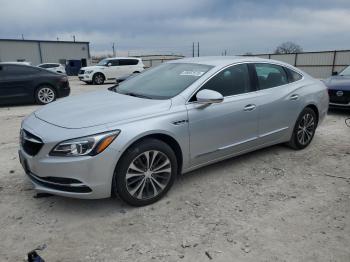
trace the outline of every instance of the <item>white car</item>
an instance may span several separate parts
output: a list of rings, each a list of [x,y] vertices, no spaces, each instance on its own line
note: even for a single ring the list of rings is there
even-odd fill
[[[47,70],[52,71],[57,73],[66,74],[66,72],[65,68],[62,64],[56,63],[42,63],[44,64],[40,64],[36,67],[39,67]]]
[[[98,64],[94,66],[84,67],[80,69],[78,76],[80,80],[87,83],[91,83],[99,85],[104,83],[106,81],[114,81],[120,77],[128,76],[134,73],[141,73],[144,69],[144,64],[140,58],[124,57],[116,57],[114,58],[108,58],[101,60]]]

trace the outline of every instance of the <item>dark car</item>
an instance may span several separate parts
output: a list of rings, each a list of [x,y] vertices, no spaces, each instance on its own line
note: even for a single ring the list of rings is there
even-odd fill
[[[68,96],[70,93],[70,88],[67,76],[36,67],[26,65],[10,63],[0,63],[0,105],[19,103],[30,103],[47,104],[52,102],[58,98]]]
[[[332,107],[339,107],[350,108],[350,65],[343,70],[343,71],[338,74],[337,73],[324,81],[327,87],[328,87],[329,96],[330,102],[329,100],[329,105]]]

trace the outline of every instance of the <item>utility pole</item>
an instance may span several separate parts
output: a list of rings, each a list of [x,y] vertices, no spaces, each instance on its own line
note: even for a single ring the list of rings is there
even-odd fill
[[[227,50],[225,50],[224,55],[227,56]]]
[[[22,40],[24,40],[24,35],[22,33]]]
[[[195,46],[194,48],[194,43],[193,41],[192,50],[192,57],[194,57],[194,53],[195,51],[194,50]]]
[[[199,58],[199,52],[200,54],[199,49],[199,43],[198,41],[197,48],[197,55]]]
[[[112,45],[113,57],[117,56],[116,55],[115,48],[115,44],[114,41]]]
[[[76,41],[75,36],[76,35],[71,36],[73,37],[73,41],[75,42]]]

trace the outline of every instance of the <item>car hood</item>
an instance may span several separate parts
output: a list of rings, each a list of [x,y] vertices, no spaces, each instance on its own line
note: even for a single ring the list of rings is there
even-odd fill
[[[324,82],[329,89],[347,90],[350,91],[350,76],[344,76],[338,75],[340,76],[334,76],[327,78]]]
[[[170,108],[171,104],[171,100],[156,100],[140,98],[116,93],[112,91],[104,90],[66,98],[56,102],[47,105],[38,110],[34,113],[37,118],[54,125],[61,127],[74,129],[79,128],[84,128],[133,119],[164,112]]]
[[[105,66],[89,66],[87,67],[82,67],[81,70],[96,70],[108,68]]]

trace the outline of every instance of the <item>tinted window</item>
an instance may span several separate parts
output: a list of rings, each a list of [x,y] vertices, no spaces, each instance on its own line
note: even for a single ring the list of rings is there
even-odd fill
[[[286,72],[283,67],[276,65],[263,63],[261,64],[255,64],[255,67],[258,80],[259,88],[261,89],[265,89],[274,87],[286,84],[288,83],[288,78]]]
[[[300,80],[302,77],[302,75],[296,72],[295,71],[288,68],[283,68],[288,72],[288,76],[289,82],[294,82]]]
[[[213,66],[199,64],[183,63],[170,63],[168,64],[164,64],[148,70],[126,81],[121,83],[117,89],[117,92],[125,94],[143,96],[150,98],[161,99],[168,99],[180,93],[210,70]]]
[[[111,64],[111,66],[118,66],[119,64],[119,60],[113,59],[115,60],[110,60],[109,59],[108,64]]]
[[[249,92],[253,91],[250,82],[248,67],[246,64],[242,64],[233,66],[222,71],[212,78],[206,84],[202,86],[201,90],[208,89],[216,91],[220,93],[224,96],[228,96],[240,94]]]
[[[9,65],[5,65],[7,66],[3,66],[4,74],[9,75],[28,75],[32,74],[37,73],[39,69],[33,68],[34,67],[25,66]]]
[[[119,65],[121,66],[136,65],[137,65],[139,61],[136,59],[123,59],[119,60]]]

